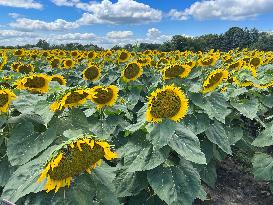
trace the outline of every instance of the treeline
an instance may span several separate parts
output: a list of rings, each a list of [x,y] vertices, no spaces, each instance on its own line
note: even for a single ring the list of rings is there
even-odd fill
[[[241,28],[237,27],[232,27],[226,32],[222,34],[209,34],[196,37],[188,37],[180,35],[176,35],[172,37],[172,39],[161,44],[146,43],[134,44],[129,44],[122,46],[115,45],[111,50],[125,49],[129,51],[135,51],[154,50],[167,51],[178,50],[183,51],[187,50],[198,51],[207,51],[211,49],[226,51],[237,48],[242,48],[257,49],[267,51],[273,51],[273,34],[266,32],[260,32],[256,29]],[[54,49],[77,50],[103,50],[103,48],[92,44],[84,45],[77,43],[73,43],[57,45],[51,45],[44,40],[40,40],[37,44],[33,45],[29,45],[12,47],[10,46],[4,48],[33,48],[37,47],[43,49]]]

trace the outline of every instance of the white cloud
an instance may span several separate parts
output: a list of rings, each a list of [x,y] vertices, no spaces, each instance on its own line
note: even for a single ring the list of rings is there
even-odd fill
[[[133,32],[131,31],[113,31],[109,32],[106,34],[107,38],[112,39],[122,39],[131,38],[133,36]]]
[[[30,31],[37,30],[45,30],[56,31],[61,30],[74,29],[79,27],[80,26],[78,23],[74,22],[69,22],[62,19],[58,19],[52,22],[47,22],[39,20],[34,20],[26,18],[18,18],[20,19],[16,19],[16,21],[9,24],[12,27],[17,29]]]
[[[38,35],[30,32],[25,32],[13,30],[0,30],[0,39],[3,38],[10,38],[25,37],[35,37]]]
[[[146,34],[147,37],[150,38],[156,38],[160,36],[161,35],[161,31],[159,29],[155,28],[152,28],[148,29],[148,30]]]
[[[16,13],[8,13],[9,16],[16,19],[17,18],[24,16],[23,15]]]
[[[69,34],[59,35],[52,35],[52,39],[53,38],[57,40],[88,40],[95,39],[96,37],[96,35],[92,33],[67,33]]]
[[[0,5],[5,6],[21,8],[30,9],[42,9],[43,7],[43,5],[42,4],[37,2],[33,0],[0,0]]]
[[[90,13],[85,13],[80,21],[85,22],[88,24],[93,23],[97,23],[120,24],[137,24],[142,23],[140,24],[151,22],[156,22],[162,20],[162,11],[152,8],[148,5],[132,0],[118,0],[115,4],[108,0],[102,0],[101,2],[91,1],[88,3],[84,3],[77,0],[52,0],[56,5],[63,6],[73,6],[88,12]]]
[[[199,1],[194,3],[188,8],[183,11],[171,10],[168,14],[174,19],[181,20],[185,20],[190,17],[200,20],[212,19],[231,20],[239,20],[256,17],[257,16],[266,13],[273,12],[273,0],[206,0],[204,1]]]

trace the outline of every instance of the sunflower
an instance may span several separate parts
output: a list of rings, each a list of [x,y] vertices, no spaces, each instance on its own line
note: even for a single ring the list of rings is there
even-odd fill
[[[261,65],[262,65],[263,62],[261,58],[259,57],[254,57],[250,59],[249,64],[252,66],[256,67],[256,68]]]
[[[123,51],[119,51],[118,54],[118,61],[121,62],[125,62],[129,60],[130,56],[131,56],[129,52],[125,50],[121,50]]]
[[[209,75],[205,80],[203,84],[203,92],[206,93],[210,92],[216,89],[221,82],[228,79],[228,71],[220,69],[215,69],[217,70],[212,71]]]
[[[243,64],[243,61],[239,60],[238,61],[230,63],[229,63],[227,67],[229,68],[227,69],[236,70],[237,70],[241,68]]]
[[[18,49],[19,50],[15,50],[13,53],[14,56],[23,56],[25,52],[23,49]]]
[[[87,54],[87,58],[90,60],[95,58],[97,54],[95,51],[89,51]]]
[[[178,63],[174,64],[173,64],[167,67],[163,70],[163,80],[179,77],[182,78],[186,78],[189,74],[191,70],[191,67],[187,65]]]
[[[80,54],[80,52],[76,50],[72,51],[71,50],[70,54],[73,58],[77,58]]]
[[[121,76],[122,78],[125,82],[134,81],[138,79],[142,74],[143,73],[143,69],[140,63],[134,62],[130,62],[132,63],[128,63],[125,67],[122,72],[122,76]]]
[[[59,67],[61,63],[61,59],[56,57],[52,57],[50,60],[50,64],[51,68],[58,68]]]
[[[96,81],[100,78],[101,74],[101,68],[98,66],[94,64],[90,64],[82,73],[83,77],[84,80],[89,81]]]
[[[22,77],[24,78],[20,79],[15,83],[17,87],[17,89],[24,90],[28,90],[35,93],[37,92],[40,93],[45,93],[48,91],[50,79],[50,76],[48,76],[44,74],[33,74],[33,75]]]
[[[118,91],[119,91],[118,87],[114,85],[109,85],[111,86],[96,86],[91,89],[91,93],[90,98],[97,106],[98,109],[100,109],[106,106],[113,106],[116,101],[117,101],[118,95]]]
[[[76,107],[80,105],[83,105],[87,100],[90,93],[87,90],[83,89],[71,89],[63,95],[56,101],[50,106],[51,110],[55,112],[61,110],[65,108],[71,108]]]
[[[52,76],[51,77],[51,81],[55,81],[59,83],[61,85],[66,85],[67,82],[66,81],[65,77],[61,75],[57,74]]]
[[[44,167],[37,182],[40,183],[46,179],[46,183],[44,189],[48,192],[55,190],[55,194],[61,187],[70,187],[71,182],[73,178],[81,174],[86,171],[87,173],[91,174],[91,171],[96,168],[96,166],[101,164],[104,157],[107,160],[111,160],[117,158],[117,153],[111,151],[111,145],[107,143],[109,142],[98,140],[89,135],[83,135],[85,136],[80,136],[75,139],[69,141],[61,146],[51,157],[47,162]]]
[[[146,57],[144,58],[139,58],[137,59],[137,63],[138,63],[143,66],[145,66],[150,65],[151,61],[151,58],[150,57]]]
[[[210,56],[205,56],[198,60],[199,65],[204,66],[211,66],[215,65],[215,64],[217,60],[218,59],[216,55],[208,55]]]
[[[146,118],[148,122],[155,122],[157,123],[162,121],[162,119],[166,119],[166,118],[177,122],[181,120],[186,114],[188,110],[188,99],[187,99],[185,94],[184,93],[179,87],[175,87],[174,85],[168,85],[166,86],[165,86],[161,89],[157,89],[156,91],[152,92],[150,97],[148,97],[148,108],[146,114]]]
[[[16,69],[18,73],[19,72],[23,74],[28,74],[34,72],[34,66],[31,64],[20,64],[17,66],[15,65],[17,64],[13,65],[18,68]]]
[[[0,89],[0,113],[5,113],[7,112],[12,100],[14,100],[16,96],[11,90],[7,89]]]
[[[72,59],[66,58],[68,59],[64,59],[63,62],[63,67],[67,69],[74,67],[75,63]]]

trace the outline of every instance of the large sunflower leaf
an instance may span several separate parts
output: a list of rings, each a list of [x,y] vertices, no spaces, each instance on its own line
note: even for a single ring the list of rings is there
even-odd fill
[[[273,145],[273,124],[269,125],[266,129],[261,132],[257,138],[253,141],[252,145],[259,147],[262,147],[269,146]]]
[[[253,118],[257,117],[257,113],[259,109],[259,103],[258,99],[254,98],[249,98],[251,99],[247,99],[239,100],[237,99],[231,100],[230,104],[241,113],[241,114],[250,119],[255,119]]]
[[[149,183],[153,189],[156,194],[169,205],[176,205],[178,204],[183,205],[187,205],[192,204],[194,200],[197,196],[201,188],[201,184],[200,177],[196,170],[188,163],[186,163],[180,166],[176,166],[166,167],[160,166],[148,172],[148,179]]]
[[[210,128],[205,131],[207,138],[212,142],[218,145],[222,150],[228,154],[232,154],[231,148],[230,145],[229,139],[224,128],[222,124],[217,121],[215,121],[215,123],[209,127]]]
[[[43,133],[36,132],[34,129],[34,125],[32,123],[28,122],[24,122],[22,123],[17,125],[12,131],[9,138],[7,146],[7,152],[8,158],[12,166],[13,165],[20,165],[24,164],[33,158],[48,147],[56,138],[56,134],[55,130],[50,128],[48,129]]]
[[[257,153],[259,154],[255,154],[252,162],[253,168],[254,172],[253,170],[254,175],[257,180],[266,181],[272,181],[273,179],[273,158],[269,155],[262,153]]]

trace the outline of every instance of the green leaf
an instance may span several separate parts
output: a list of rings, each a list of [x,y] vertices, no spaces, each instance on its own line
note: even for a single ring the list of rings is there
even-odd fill
[[[36,193],[42,191],[44,187],[45,183],[37,183],[37,180],[44,165],[44,164],[50,156],[56,147],[52,147],[48,149],[41,155],[41,156],[31,161],[26,164],[21,166],[13,173],[8,182],[4,188],[1,198],[6,199],[14,203],[19,199],[24,196],[30,193]]]
[[[148,185],[147,177],[145,172],[128,172],[127,173],[126,168],[122,169],[120,169],[117,173],[117,175],[114,181],[116,189],[116,192],[119,197],[123,197],[136,195],[142,191],[140,190],[142,190],[149,186]]]
[[[121,153],[121,157],[124,157],[124,163],[126,167],[127,165],[127,171],[130,172],[140,171],[153,169],[163,163],[166,159],[168,157],[169,151],[168,147],[166,146],[160,149],[154,149],[153,145],[146,141],[145,141],[144,137],[138,136],[140,137],[135,138],[131,138],[129,142],[123,147],[118,151]]]
[[[208,139],[212,142],[218,145],[222,150],[228,154],[232,154],[231,148],[230,145],[229,139],[224,128],[222,124],[217,121],[215,121],[215,123],[209,127],[209,129],[205,132]]]
[[[191,115],[187,115],[183,121],[180,123],[186,124],[184,125],[188,127],[197,135],[203,133],[209,127],[210,121],[210,120],[206,114],[200,113],[195,113]]]
[[[160,148],[168,144],[168,139],[174,134],[177,123],[169,120],[164,120],[164,121],[158,124],[153,124],[153,127],[150,133],[149,133],[147,137],[152,143],[156,148]]]
[[[0,187],[4,187],[8,181],[11,175],[14,170],[14,168],[12,168],[9,162],[7,157],[0,157]]]
[[[253,168],[253,172],[254,176],[257,180],[266,181],[273,181],[273,158],[269,155],[262,153],[257,153],[259,154],[255,154],[252,162]]]
[[[128,203],[130,205],[165,205],[167,204],[163,201],[156,195],[147,191],[142,191],[141,193],[136,196],[130,197]]]
[[[257,113],[259,109],[259,103],[258,99],[254,98],[249,98],[251,99],[247,99],[239,100],[237,99],[231,100],[230,104],[241,113],[241,114],[250,119],[255,119],[253,118],[257,117]]]
[[[186,163],[186,164],[179,166],[166,167],[160,166],[148,172],[148,179],[149,183],[153,189],[156,194],[169,205],[187,205],[192,204],[194,200],[197,196],[201,188],[201,184],[199,175],[196,171],[191,165]]]
[[[259,147],[262,147],[269,146],[273,145],[273,124],[270,125],[258,135],[258,137],[253,141],[252,145]]]
[[[268,94],[270,95],[263,95],[259,96],[262,103],[266,106],[270,108],[272,108],[273,106],[273,94]]]
[[[40,153],[42,151],[46,149],[56,138],[56,134],[55,130],[50,128],[48,129],[43,133],[36,132],[32,123],[28,122],[23,122],[25,123],[18,124],[12,131],[9,138],[7,146],[7,154],[11,165],[20,165],[24,164]]]
[[[83,135],[84,134],[83,130],[80,129],[74,130],[69,129],[69,130],[64,131],[63,135],[68,139],[70,139],[78,137],[79,135]]]
[[[199,170],[199,173],[202,180],[203,181],[209,186],[213,188],[214,188],[216,182],[217,176],[216,169],[216,165],[214,161],[212,161],[206,165],[198,165],[197,169]]]
[[[5,124],[7,120],[7,116],[3,114],[0,114],[0,128]]]
[[[238,126],[233,125],[231,126],[225,126],[226,135],[228,136],[230,146],[231,145],[235,145],[237,141],[238,142],[241,138],[242,140],[243,134],[243,130],[242,128]]]
[[[201,152],[199,140],[198,138],[192,131],[181,125],[179,126],[177,126],[177,127],[174,134],[168,139],[168,145],[173,149],[180,155],[186,159],[193,162],[200,164],[206,164],[206,159],[204,153]]]
[[[218,120],[223,123],[225,123],[225,119],[231,112],[231,111],[228,107],[228,105],[226,97],[221,93],[214,92],[209,96],[204,96],[201,94],[193,94],[191,95],[191,99],[194,104],[202,109],[203,109],[204,112],[208,114],[209,118],[212,119],[214,118]]]
[[[43,100],[39,101],[35,106],[34,104],[34,112],[39,115],[40,115],[44,122],[44,124],[48,124],[48,123],[52,118],[54,116],[54,112],[51,111],[49,107],[50,103],[49,102],[45,100]]]

